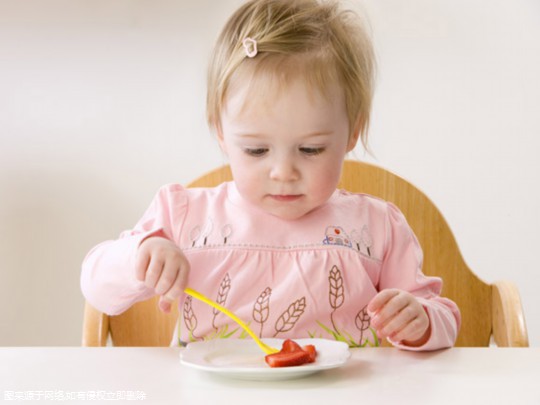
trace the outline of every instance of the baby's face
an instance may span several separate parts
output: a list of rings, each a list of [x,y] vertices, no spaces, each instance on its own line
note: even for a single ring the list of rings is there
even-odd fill
[[[356,140],[349,140],[349,128],[343,93],[339,87],[332,88],[328,98],[316,92],[309,92],[301,80],[296,80],[281,91],[270,91],[268,95],[250,91],[247,85],[240,85],[230,91],[221,119],[221,129],[218,134],[220,145],[229,158],[234,179],[238,189],[243,198],[275,216],[286,219],[297,219],[325,203],[333,193],[339,180],[343,161],[347,152],[353,148]]]

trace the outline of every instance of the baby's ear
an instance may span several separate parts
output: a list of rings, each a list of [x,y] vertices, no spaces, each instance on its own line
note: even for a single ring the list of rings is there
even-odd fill
[[[222,152],[227,156],[227,151],[222,129],[219,127],[217,127],[216,130],[216,134],[219,145]]]
[[[355,147],[358,141],[360,136],[361,121],[359,118],[352,133],[350,133],[348,141],[347,150],[347,152],[351,152]]]
[[[351,152],[355,147],[358,141],[359,137],[359,132],[360,131],[356,130],[354,132],[350,134],[347,147],[347,152]]]

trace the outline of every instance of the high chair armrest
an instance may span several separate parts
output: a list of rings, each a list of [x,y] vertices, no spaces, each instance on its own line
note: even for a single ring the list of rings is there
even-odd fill
[[[82,346],[87,347],[99,347],[106,346],[109,332],[109,316],[99,311],[86,302],[84,312]]]
[[[492,325],[492,331],[495,342],[499,347],[529,347],[528,337],[519,290],[514,283],[507,281],[499,281],[492,284],[492,314],[493,318]]]

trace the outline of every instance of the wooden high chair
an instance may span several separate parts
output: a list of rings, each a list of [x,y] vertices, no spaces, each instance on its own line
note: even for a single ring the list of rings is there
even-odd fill
[[[455,301],[461,310],[462,324],[456,345],[464,347],[489,346],[492,338],[497,346],[528,346],[528,337],[519,293],[515,285],[508,281],[500,281],[490,284],[479,279],[464,262],[453,235],[446,221],[432,202],[419,190],[407,181],[384,169],[371,164],[354,161],[345,161],[340,187],[350,191],[370,194],[394,203],[404,214],[419,240],[424,252],[424,274],[443,277],[443,295]],[[109,337],[114,346],[169,346],[178,316],[178,311],[176,307],[167,315],[160,312],[157,305],[158,297],[138,303],[120,315],[108,316],[98,311],[86,303],[84,315],[82,346],[106,346]],[[205,187],[214,186],[231,179],[230,167],[224,166],[208,173],[193,181],[188,187]]]

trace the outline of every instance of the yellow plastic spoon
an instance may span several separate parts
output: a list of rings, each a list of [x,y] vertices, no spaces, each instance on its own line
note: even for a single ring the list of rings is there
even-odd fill
[[[229,317],[233,320],[249,334],[255,341],[258,345],[265,353],[270,354],[277,353],[279,350],[266,344],[260,340],[254,332],[250,329],[246,323],[245,323],[233,313],[225,308],[219,304],[208,298],[202,294],[190,288],[185,288],[184,292],[189,295],[215,308]]]

